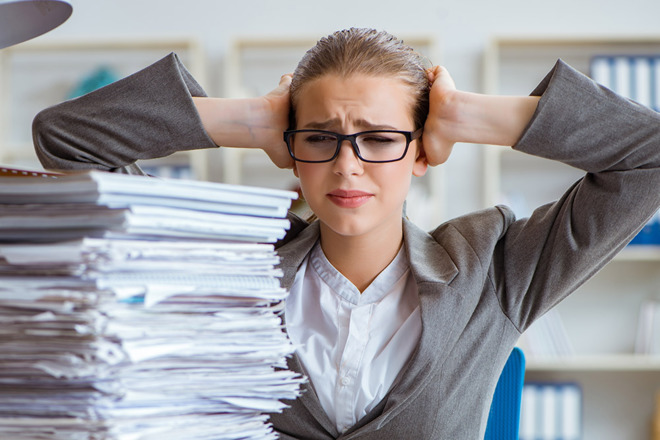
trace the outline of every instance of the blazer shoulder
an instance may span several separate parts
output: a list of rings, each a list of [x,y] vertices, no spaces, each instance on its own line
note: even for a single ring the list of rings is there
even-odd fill
[[[434,238],[439,239],[450,230],[454,230],[468,238],[477,238],[486,235],[494,235],[500,238],[506,231],[511,224],[516,220],[515,215],[510,207],[503,205],[496,206],[484,209],[456,217],[443,223],[433,230],[431,234]]]
[[[495,246],[505,235],[510,226],[516,220],[515,215],[509,207],[502,205],[498,205],[454,218],[445,222],[430,232],[431,236],[449,250],[463,248],[466,243],[478,254],[492,252]]]

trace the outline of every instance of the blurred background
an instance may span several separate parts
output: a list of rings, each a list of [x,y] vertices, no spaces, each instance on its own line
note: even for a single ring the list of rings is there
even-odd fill
[[[0,164],[39,169],[31,144],[30,123],[37,111],[127,75],[158,60],[169,52],[176,52],[211,96],[239,97],[261,95],[277,85],[280,75],[292,71],[301,55],[320,37],[346,27],[370,27],[386,30],[404,39],[428,57],[430,63],[447,66],[459,89],[487,93],[528,94],[560,58],[611,88],[656,109],[660,99],[660,2],[651,0],[556,0],[550,3],[533,0],[374,1],[336,0],[331,2],[280,0],[191,0],[183,3],[170,0],[71,0],[73,14],[63,25],[38,38],[0,51]],[[654,423],[659,424],[655,400],[660,384],[660,263],[658,223],[653,220],[630,248],[572,297],[522,342],[528,356],[527,389],[521,438],[628,440],[653,438]],[[574,169],[518,155],[507,149],[478,145],[457,145],[448,163],[415,182],[408,203],[408,215],[423,227],[497,203],[507,203],[521,216],[528,215],[535,206],[553,200],[581,174]],[[263,154],[221,149],[180,155],[143,164],[151,173],[166,176],[295,189],[297,184],[290,171],[274,169]]]
[[[632,0],[625,2],[586,0],[557,0],[550,2],[511,0],[486,1],[482,0],[442,1],[417,0],[397,1],[389,0],[369,1],[337,0],[330,2],[284,0],[248,0],[239,2],[223,0],[194,0],[187,2],[144,0],[72,0],[73,14],[63,25],[33,41],[12,47],[18,52],[30,43],[41,44],[66,41],[87,44],[113,42],[146,46],[155,40],[195,40],[204,58],[196,64],[182,52],[182,58],[212,96],[230,96],[240,94],[243,90],[229,90],[227,64],[238,41],[249,40],[301,39],[305,41],[278,65],[269,60],[264,63],[269,74],[260,76],[261,93],[277,85],[280,73],[277,68],[292,69],[307,43],[336,30],[352,26],[384,29],[402,38],[419,37],[432,40],[435,46],[429,57],[432,63],[446,65],[460,89],[478,92],[485,91],[484,56],[495,37],[544,38],[573,38],[660,37],[660,3],[652,0]],[[458,148],[445,168],[446,192],[450,200],[444,208],[448,218],[485,206],[480,149],[468,146]],[[64,100],[67,94],[57,95],[48,88],[46,77],[55,75],[59,64],[76,64],[70,77],[59,79],[58,85],[70,91],[76,84],[66,84],[64,80],[81,81],[104,61],[113,59],[110,54],[100,55],[81,52],[80,56],[91,60],[89,67],[81,61],[56,62],[40,54],[28,68],[41,67],[34,78],[16,67],[17,78],[12,78],[14,89],[22,82],[34,93],[47,94],[50,101]],[[123,76],[156,60],[160,54],[147,53],[136,56],[127,50],[118,56],[122,62],[113,67],[115,75]],[[515,88],[506,93],[527,94],[552,66],[555,58],[553,53],[536,68],[540,74],[514,79]],[[29,129],[30,112],[9,123],[14,136]],[[187,52],[178,45],[165,43],[161,51]],[[11,100],[10,115],[20,111]],[[556,55],[566,57],[570,53],[559,50]],[[59,53],[51,58],[63,58],[65,54]],[[252,61],[252,70],[260,63]],[[21,94],[20,101],[29,105]]]

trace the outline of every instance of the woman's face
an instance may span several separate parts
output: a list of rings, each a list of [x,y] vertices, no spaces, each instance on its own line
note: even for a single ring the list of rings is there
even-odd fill
[[[305,200],[322,223],[322,228],[328,228],[341,236],[359,236],[380,231],[384,233],[401,228],[403,204],[408,192],[412,175],[421,176],[426,172],[427,166],[419,140],[414,140],[403,160],[386,163],[363,163],[355,154],[349,141],[344,141],[337,157],[332,162],[318,163],[295,162],[294,172],[299,178]],[[325,75],[303,86],[296,102],[297,129],[323,129],[346,135],[367,130],[395,130],[416,131],[412,117],[413,99],[409,87],[400,80],[386,77],[363,75],[355,75],[344,78],[336,75]]]

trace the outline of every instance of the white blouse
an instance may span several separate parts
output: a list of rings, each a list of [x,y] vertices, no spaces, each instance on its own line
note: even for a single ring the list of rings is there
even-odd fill
[[[317,243],[298,270],[285,306],[285,317],[287,332],[292,342],[323,408],[341,434],[356,423],[380,402],[387,393],[396,377],[409,360],[421,335],[421,322],[417,286],[411,274],[405,252],[401,249],[395,258],[361,294],[357,288],[332,266]]]

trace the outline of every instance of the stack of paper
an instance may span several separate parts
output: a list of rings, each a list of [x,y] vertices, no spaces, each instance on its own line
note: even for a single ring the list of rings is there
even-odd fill
[[[284,409],[280,400],[296,398],[303,378],[286,369],[285,357],[293,352],[278,315],[287,292],[280,287],[277,256],[271,243],[284,235],[288,223],[283,217],[295,193],[198,182],[172,181],[95,172],[56,178],[0,178],[0,394],[0,438],[23,439],[116,439],[120,440],[275,439],[266,414]]]

